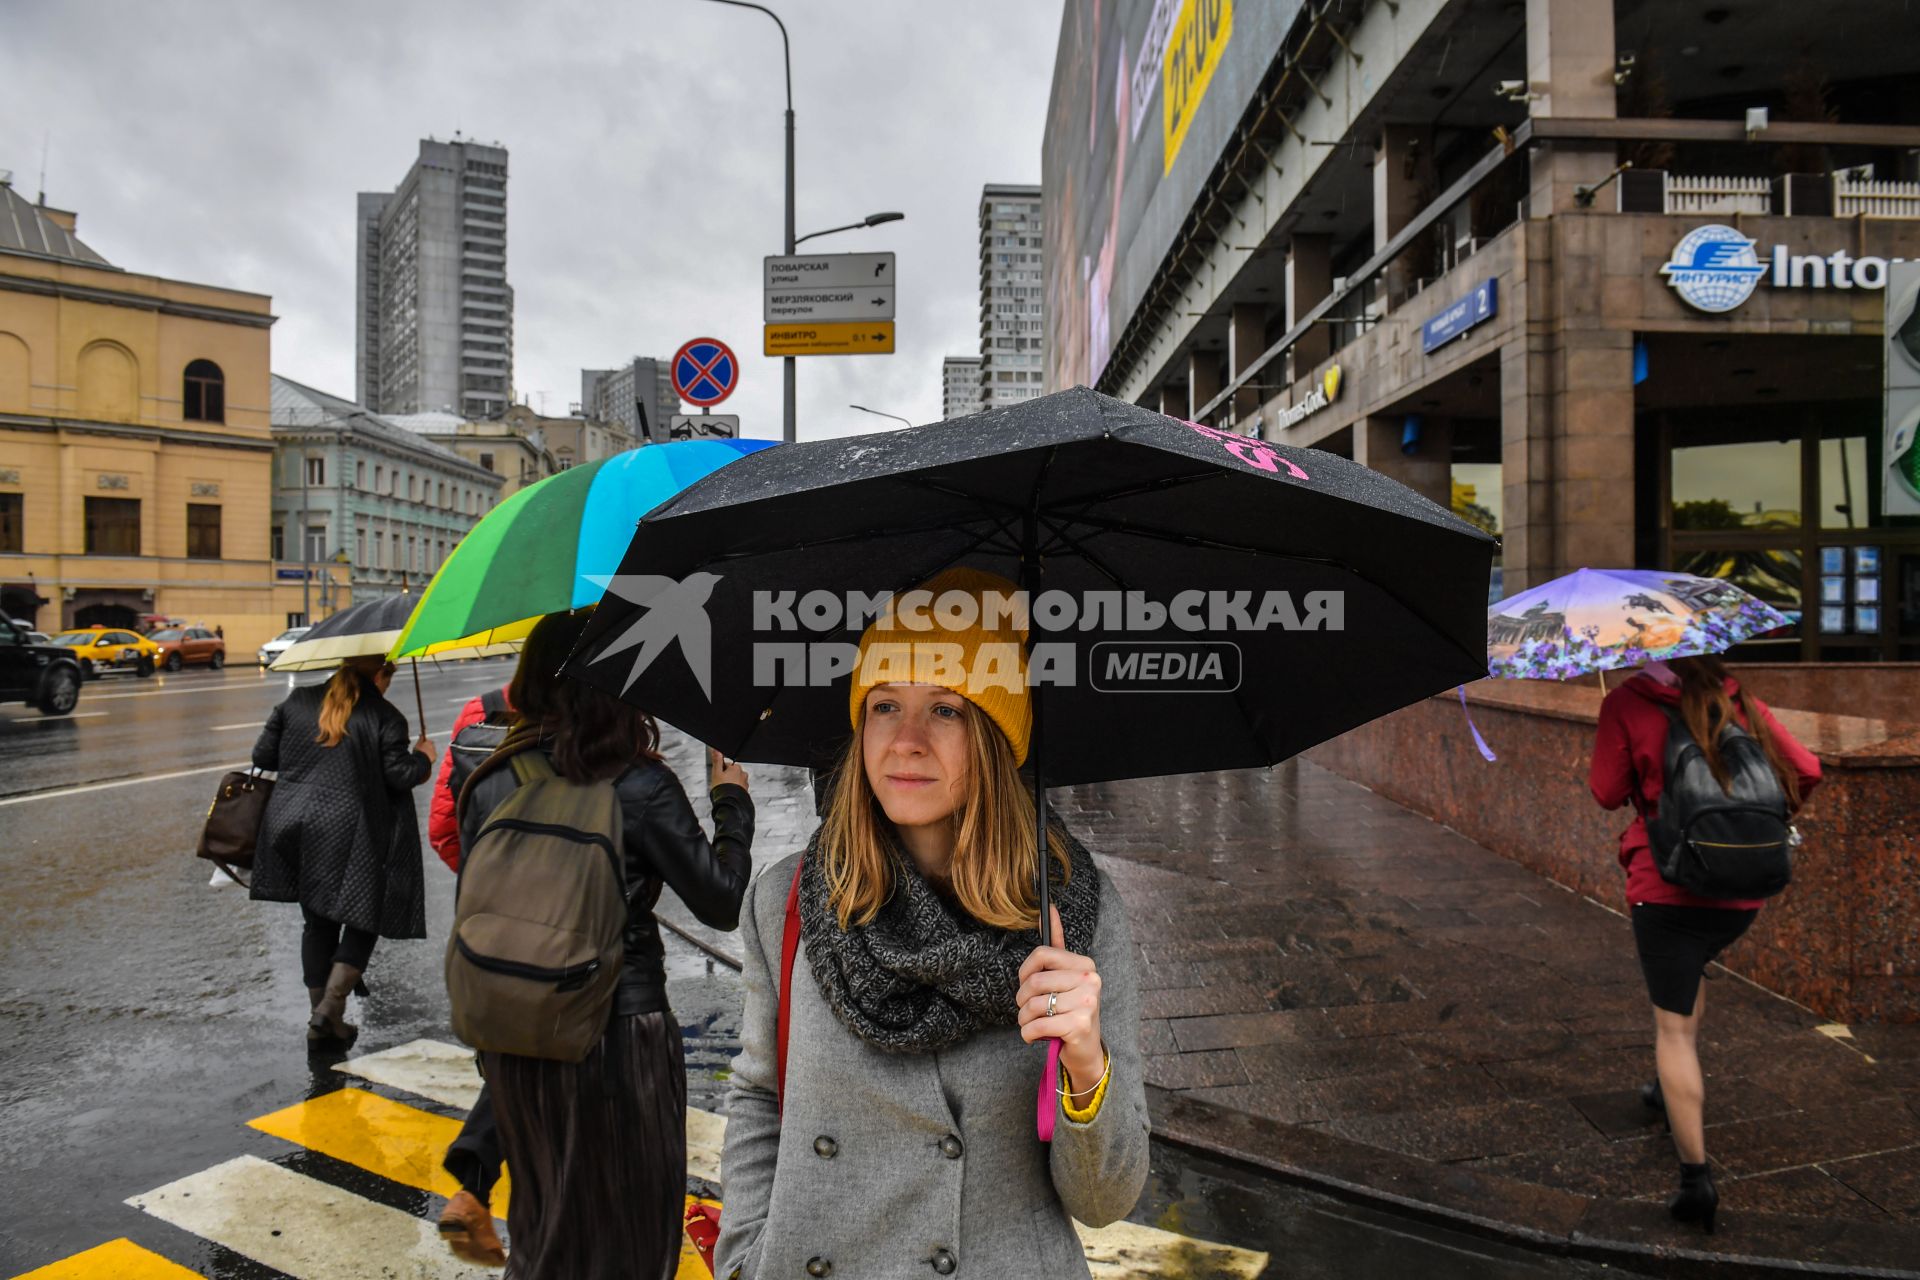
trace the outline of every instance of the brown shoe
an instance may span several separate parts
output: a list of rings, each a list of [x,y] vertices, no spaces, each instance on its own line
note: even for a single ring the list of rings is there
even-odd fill
[[[489,1207],[470,1192],[461,1189],[449,1202],[438,1223],[438,1230],[454,1255],[463,1261],[487,1267],[505,1267],[506,1253],[495,1230]]]
[[[361,970],[336,962],[332,967],[320,1000],[314,1005],[309,1022],[310,1040],[322,1041],[331,1040],[350,1046],[357,1037],[358,1027],[346,1022],[344,1016],[348,1000],[361,976]]]

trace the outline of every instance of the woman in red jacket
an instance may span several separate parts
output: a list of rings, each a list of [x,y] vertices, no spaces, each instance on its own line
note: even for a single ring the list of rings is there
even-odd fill
[[[1791,808],[1797,809],[1820,779],[1819,760],[1784,730],[1764,704],[1745,693],[1717,657],[1701,656],[1655,663],[1614,690],[1603,701],[1590,773],[1590,790],[1603,809],[1616,809],[1633,800],[1637,813],[1620,838],[1619,862],[1623,865],[1637,951],[1654,1010],[1657,1081],[1643,1089],[1643,1100],[1652,1108],[1664,1107],[1681,1166],[1681,1189],[1668,1206],[1676,1219],[1701,1222],[1710,1233],[1718,1198],[1706,1162],[1703,1122],[1704,1086],[1696,1043],[1704,1010],[1706,966],[1752,925],[1762,901],[1701,898],[1663,879],[1653,861],[1644,814],[1656,811],[1664,783],[1664,761],[1670,722],[1661,707],[1676,706],[1694,739],[1703,745],[1716,776],[1723,774],[1715,744],[1729,716],[1757,740],[1786,790]]]

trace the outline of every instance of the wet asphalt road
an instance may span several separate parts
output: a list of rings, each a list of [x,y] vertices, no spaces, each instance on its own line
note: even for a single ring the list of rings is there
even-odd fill
[[[219,773],[246,760],[258,726],[287,689],[287,677],[235,669],[89,683],[75,717],[56,719],[16,706],[0,706],[0,1276],[14,1276],[119,1236],[132,1237],[215,1278],[266,1280],[279,1274],[125,1206],[123,1200],[245,1153],[317,1170],[419,1217],[438,1211],[427,1197],[376,1187],[317,1156],[286,1157],[283,1144],[245,1127],[248,1119],[342,1087],[342,1076],[306,1055],[296,907],[251,903],[236,886],[215,887],[192,851]],[[1271,1255],[1267,1276],[1536,1276],[1586,1274],[1586,1267],[1500,1251],[1374,1216],[1224,1164],[1157,1146],[1152,1180],[1134,1221]],[[453,876],[426,850],[428,941],[382,943],[368,972],[372,999],[355,1003],[363,1054],[422,1038],[450,1041],[438,947],[451,922]],[[739,979],[690,946],[669,939],[670,996],[687,1037],[691,1105],[722,1111],[726,1068],[738,1040]],[[802,774],[755,768],[763,865],[790,850],[811,820]],[[459,704],[509,677],[509,661],[421,669],[427,724],[442,747]],[[698,748],[671,734],[668,757],[687,783],[698,783]],[[403,670],[391,693],[413,720],[412,676]],[[1172,1259],[1150,1275],[1213,1276]],[[424,832],[427,787],[415,793]]]
[[[0,1275],[10,1275],[107,1238],[152,1231],[143,1215],[120,1201],[246,1149],[245,1119],[341,1083],[330,1069],[309,1070],[302,1029],[305,999],[298,970],[298,908],[249,902],[238,887],[209,888],[209,866],[192,857],[200,825],[223,767],[245,761],[267,711],[287,693],[286,676],[233,668],[143,680],[110,678],[88,683],[75,716],[55,719],[15,705],[0,706],[0,1206]],[[382,944],[370,969],[363,1047],[378,1047],[425,1036],[449,1040],[437,946],[421,941]],[[441,746],[460,702],[507,678],[511,663],[498,660],[421,671],[427,718]],[[428,937],[444,938],[450,922],[453,877],[428,853]],[[396,702],[414,719],[411,676],[403,670],[392,687]],[[415,792],[424,831],[427,789]]]

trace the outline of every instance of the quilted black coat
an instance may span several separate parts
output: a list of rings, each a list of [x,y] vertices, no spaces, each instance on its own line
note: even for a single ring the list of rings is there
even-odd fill
[[[364,679],[343,739],[331,748],[317,742],[324,685],[299,688],[273,710],[252,754],[255,767],[279,772],[257,843],[251,897],[259,901],[297,901],[327,919],[389,938],[425,937],[423,869],[417,815],[409,792],[428,778],[432,762],[411,748],[406,717]]]

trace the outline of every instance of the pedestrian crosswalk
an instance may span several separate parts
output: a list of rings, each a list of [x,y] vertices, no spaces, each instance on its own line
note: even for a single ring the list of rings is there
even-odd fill
[[[461,1124],[453,1116],[389,1096],[401,1093],[456,1112],[470,1108],[480,1089],[471,1051],[438,1041],[418,1040],[340,1063],[335,1069],[350,1078],[342,1087],[247,1121],[248,1127],[287,1145],[287,1153],[312,1152],[415,1193],[416,1213],[395,1207],[404,1197],[378,1201],[315,1176],[315,1164],[243,1154],[131,1198],[126,1203],[168,1225],[296,1280],[475,1280],[500,1273],[461,1263],[449,1253],[434,1227],[440,1200],[459,1189],[439,1163]],[[1130,1222],[1096,1230],[1080,1228],[1095,1280],[1170,1276],[1250,1280],[1265,1273],[1267,1255],[1201,1241]],[[24,1280],[195,1280],[198,1274],[128,1239],[118,1238],[16,1278]],[[717,1186],[725,1118],[690,1108],[687,1167],[692,1177]],[[708,1280],[705,1268],[688,1247],[683,1253],[676,1280]],[[504,1218],[511,1189],[504,1177],[493,1196],[493,1210]]]
[[[197,1274],[122,1237],[21,1275],[17,1280],[100,1280],[105,1276],[116,1280],[202,1280]]]

